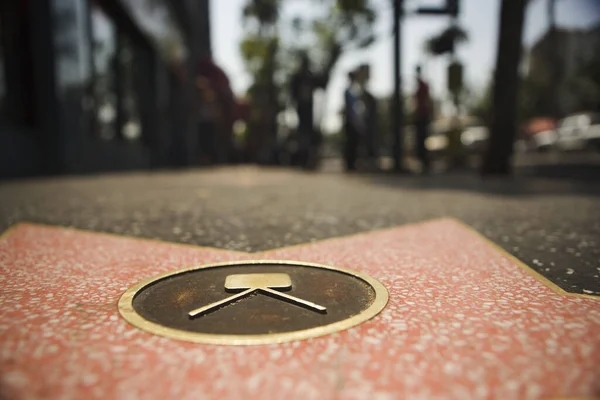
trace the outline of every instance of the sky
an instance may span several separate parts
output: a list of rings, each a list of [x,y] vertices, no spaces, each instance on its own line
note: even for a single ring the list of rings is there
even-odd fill
[[[322,127],[327,133],[338,130],[341,122],[338,113],[342,106],[344,89],[347,83],[347,72],[363,62],[371,65],[370,88],[374,95],[380,97],[389,96],[393,91],[393,48],[391,8],[386,0],[372,0],[380,11],[376,31],[381,33],[379,40],[367,49],[344,54],[336,66],[325,98],[320,99],[326,106],[318,108],[322,111]],[[469,33],[469,41],[458,49],[458,56],[465,66],[465,84],[474,91],[481,91],[489,80],[495,63],[500,0],[461,0],[460,25]],[[442,0],[405,0],[407,14],[403,24],[403,51],[402,74],[405,92],[413,89],[413,73],[415,65],[422,63],[425,76],[429,81],[433,95],[439,98],[445,97],[446,73],[447,62],[444,58],[432,59],[424,55],[423,44],[426,39],[441,32],[448,24],[448,17],[438,16],[418,16],[410,12],[417,7],[441,5]],[[217,64],[221,66],[230,78],[235,93],[243,95],[250,83],[250,77],[245,71],[243,62],[239,53],[239,43],[244,33],[241,17],[243,7],[247,0],[211,0],[211,28],[213,56]],[[600,23],[600,6],[598,0],[557,0],[557,23],[559,27],[586,28]],[[530,46],[546,31],[548,24],[546,14],[547,0],[531,0],[526,16],[523,40],[526,46]],[[303,11],[294,0],[286,5],[284,0],[283,16]]]

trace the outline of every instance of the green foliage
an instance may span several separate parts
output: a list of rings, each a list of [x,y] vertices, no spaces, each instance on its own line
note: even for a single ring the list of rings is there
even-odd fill
[[[552,115],[554,106],[552,101],[551,82],[541,76],[533,76],[531,74],[521,79],[518,97],[518,117],[519,121],[523,122],[535,117],[546,116]]]
[[[378,101],[378,113],[380,136],[383,141],[389,142],[387,147],[391,149],[392,144],[391,142],[392,138],[388,133],[392,131],[392,127],[394,115],[395,115],[393,97],[386,97],[388,98],[383,98]],[[410,105],[413,100],[411,94],[406,94],[403,99],[405,107],[404,108],[404,123],[407,127],[414,123],[414,113],[411,109]]]
[[[275,25],[279,16],[279,12],[281,4],[281,0],[249,0],[243,10],[243,16],[246,21],[254,19],[261,25]]]
[[[323,73],[327,79],[339,58],[344,52],[369,47],[375,40],[374,26],[377,15],[371,0],[331,0],[320,2],[326,4],[328,8],[326,14],[312,21],[313,44],[309,53],[312,59],[323,66]]]
[[[334,4],[329,21],[337,41],[341,45],[355,45],[359,47],[364,47],[369,45],[374,41],[373,25],[376,20],[376,13],[370,1],[366,0],[337,0]]]
[[[490,123],[491,116],[492,104],[493,87],[492,82],[489,82],[484,89],[479,95],[475,94],[467,94],[472,100],[467,102],[466,107],[468,115],[476,117],[488,124]]]
[[[519,117],[521,121],[536,117],[553,115],[554,106],[553,98],[556,86],[561,84],[553,81],[551,71],[537,70],[535,74],[530,74],[521,80],[519,94]],[[600,56],[596,56],[566,81],[566,85],[561,87],[569,91],[575,101],[563,112],[568,113],[583,111],[600,111]]]
[[[366,47],[373,43],[375,39],[373,27],[376,21],[376,12],[370,0],[299,0],[305,2],[307,7],[316,7],[320,11],[309,17],[302,15],[293,16],[291,21],[281,21],[281,8],[284,3],[280,0],[248,0],[243,12],[243,17],[246,24],[246,34],[240,44],[242,56],[249,72],[256,78],[261,68],[261,63],[266,62],[269,54],[277,60],[276,73],[280,81],[284,81],[284,76],[289,76],[296,67],[301,55],[307,54],[313,65],[319,65],[327,84],[331,71],[344,51]],[[275,42],[278,51],[269,53],[269,48],[273,48]],[[301,36],[305,40],[298,40]]]
[[[548,84],[538,77],[526,76],[521,79],[518,98],[518,103],[517,114],[519,122],[523,122],[536,117],[541,117],[550,115],[552,105],[549,100],[548,91]],[[467,103],[467,114],[477,117],[489,125],[491,121],[493,109],[493,83],[491,80],[479,95],[475,94],[470,96],[473,100]]]
[[[534,118],[551,116],[553,108],[552,95],[552,82],[547,74],[539,73],[534,75],[530,74],[520,79],[519,87],[517,116],[520,124]],[[569,82],[570,91],[577,94],[577,102],[569,112],[582,111],[600,111],[600,79],[599,75],[600,65],[594,66],[591,62]],[[479,96],[471,96],[475,99],[467,106],[469,114],[481,118],[488,123],[491,122],[493,86],[491,81]]]
[[[240,43],[240,51],[247,70],[252,75],[252,83],[247,93],[251,98],[253,121],[249,126],[249,136],[265,136],[265,129],[275,130],[277,114],[290,102],[290,78],[297,70],[300,61],[304,56],[309,58],[314,73],[320,77],[321,86],[327,87],[332,70],[343,52],[368,46],[374,41],[374,24],[376,20],[376,12],[370,0],[295,0],[305,3],[307,8],[316,8],[310,12],[293,16],[289,21],[283,19],[281,10],[284,2],[280,0],[247,0],[242,16],[244,22],[245,34]]]
[[[250,117],[247,135],[247,146],[248,155],[256,161],[260,155],[272,142],[277,130],[277,114],[282,108],[278,96],[279,90],[274,79],[278,66],[277,58],[280,46],[280,40],[277,29],[281,4],[281,0],[247,0],[242,15],[246,32],[245,36],[240,43],[240,51],[248,72],[252,75],[253,81],[248,90],[250,100]]]
[[[268,62],[272,62],[277,52],[279,45],[279,39],[277,36],[271,37],[262,37],[256,34],[250,34],[245,37],[240,44],[240,52],[248,70],[252,76],[257,77],[265,72],[265,66]]]
[[[259,89],[263,85],[268,87],[273,86],[273,76],[277,66],[276,59],[280,45],[280,41],[276,27],[278,21],[281,3],[281,0],[248,0],[243,10],[243,19],[246,24],[246,34],[240,43],[240,52],[245,63],[248,71],[253,77],[255,89]]]

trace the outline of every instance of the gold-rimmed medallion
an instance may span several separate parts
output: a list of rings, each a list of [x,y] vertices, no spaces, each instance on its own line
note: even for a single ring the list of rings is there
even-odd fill
[[[388,300],[388,292],[381,283],[366,274],[342,268],[318,264],[290,261],[258,260],[203,265],[165,274],[140,282],[126,291],[119,301],[119,312],[129,323],[148,332],[171,338],[199,343],[230,345],[249,345],[278,343],[306,339],[333,333],[355,326],[372,318],[384,308]]]

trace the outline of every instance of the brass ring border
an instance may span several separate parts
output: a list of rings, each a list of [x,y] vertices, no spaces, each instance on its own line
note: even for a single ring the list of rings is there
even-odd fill
[[[222,345],[255,345],[274,344],[309,339],[334,333],[351,328],[372,318],[381,312],[388,302],[389,296],[387,289],[377,280],[363,273],[343,268],[313,263],[284,260],[241,260],[236,262],[216,263],[196,266],[162,274],[142,281],[131,287],[120,297],[118,304],[119,313],[130,324],[144,331],[164,337],[196,343]],[[361,312],[349,318],[326,325],[313,328],[296,331],[272,334],[235,335],[197,333],[166,327],[147,320],[138,314],[133,307],[133,299],[144,288],[154,283],[172,276],[197,270],[204,269],[244,265],[249,264],[257,265],[278,264],[325,269],[339,272],[359,278],[369,284],[375,292],[375,299],[369,307]]]

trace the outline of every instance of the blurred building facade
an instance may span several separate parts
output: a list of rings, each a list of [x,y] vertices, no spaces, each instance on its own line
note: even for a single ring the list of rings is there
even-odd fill
[[[558,29],[547,31],[532,47],[528,56],[527,73],[546,85],[555,87],[550,92],[556,101],[556,112],[558,116],[564,116],[568,114],[581,111],[582,96],[586,96],[585,90],[595,90],[597,89],[576,81],[582,70],[598,56],[600,51],[600,26],[589,29]],[[590,93],[591,97],[598,94]]]
[[[192,90],[192,67],[196,60],[210,55],[208,0],[171,1],[165,0],[20,0],[0,3],[0,177],[11,177],[153,168],[193,164],[194,157],[189,150],[194,147],[197,133],[194,117],[196,105]]]

